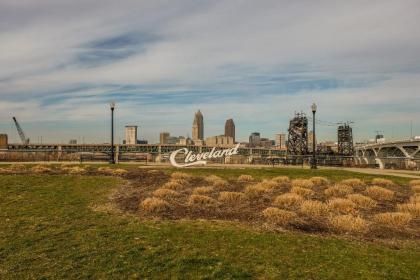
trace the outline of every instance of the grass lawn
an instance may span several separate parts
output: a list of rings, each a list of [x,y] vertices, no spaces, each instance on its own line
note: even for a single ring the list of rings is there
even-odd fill
[[[357,279],[413,279],[420,271],[420,243],[416,241],[385,242],[372,242],[335,237],[286,232],[282,233],[257,232],[235,223],[202,221],[142,221],[134,217],[92,210],[94,206],[106,203],[108,194],[123,181],[119,178],[102,176],[38,175],[0,175],[0,279],[21,279],[100,278],[104,279],[151,278],[161,279],[210,278],[277,278],[300,279],[304,278]],[[256,177],[284,175],[295,177],[325,176],[335,180],[351,177],[358,177],[370,179],[369,175],[343,171],[287,169],[249,169],[245,170],[199,169],[186,169],[196,175],[215,174],[224,177],[248,173]],[[407,183],[405,178],[394,178],[396,182]]]

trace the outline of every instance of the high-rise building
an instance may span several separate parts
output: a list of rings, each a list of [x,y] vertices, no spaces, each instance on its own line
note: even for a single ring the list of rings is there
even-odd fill
[[[219,136],[214,136],[206,138],[205,143],[208,146],[233,146],[234,144],[233,138],[229,136],[221,135],[217,135]]]
[[[203,116],[200,110],[197,110],[199,111],[195,113],[195,115],[192,128],[192,138],[194,141],[197,140],[204,140],[204,131]]]
[[[286,147],[286,134],[284,133],[279,133],[277,134],[276,135],[276,140],[275,138],[276,146],[279,149],[285,149]]]
[[[125,126],[125,143],[128,145],[133,145],[137,144],[137,137],[138,127],[133,125],[127,125],[129,126]]]
[[[225,136],[230,137],[234,140],[232,141],[235,142],[235,125],[233,119],[227,119],[225,125]]]
[[[249,146],[251,147],[255,147],[260,145],[260,133],[258,132],[253,132],[249,137]]]
[[[8,135],[6,134],[0,134],[0,150],[4,150],[2,149],[6,150],[8,147]]]
[[[160,135],[159,139],[160,139],[159,143],[162,144],[169,144],[168,142],[170,135],[170,133],[166,132],[161,132]]]

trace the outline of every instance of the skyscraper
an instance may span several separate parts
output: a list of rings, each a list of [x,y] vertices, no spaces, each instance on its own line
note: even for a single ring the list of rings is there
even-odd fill
[[[160,135],[160,139],[159,143],[162,144],[168,144],[168,140],[170,136],[170,133],[166,132],[161,132]]]
[[[233,119],[227,119],[225,125],[225,136],[234,138],[233,139],[233,142],[235,142],[235,125]]]
[[[138,127],[133,125],[128,125],[130,126],[125,126],[125,136],[126,144],[129,145],[133,145],[137,144],[137,135]]]
[[[258,132],[253,132],[249,137],[249,146],[251,147],[255,147],[260,145],[260,133]]]
[[[204,131],[203,116],[200,110],[197,110],[199,111],[195,113],[195,115],[192,128],[192,139],[195,140],[204,140]]]

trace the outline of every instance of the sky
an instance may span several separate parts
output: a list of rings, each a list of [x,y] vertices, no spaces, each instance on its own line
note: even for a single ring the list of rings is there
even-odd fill
[[[181,0],[175,1],[74,0],[70,1],[46,0],[0,0],[0,133],[7,133],[11,143],[20,141],[11,118],[15,115],[32,142],[53,142],[66,143],[71,139],[92,143],[110,142],[110,101],[115,101],[116,139],[122,142],[125,125],[139,125],[139,137],[153,143],[158,141],[160,131],[167,131],[174,135],[190,136],[194,112],[200,109],[204,115],[205,137],[223,134],[225,120],[231,118],[235,120],[237,140],[247,141],[250,132],[259,131],[263,137],[274,139],[275,133],[287,132],[289,121],[297,111],[311,114],[310,107],[313,102],[317,103],[318,140],[336,140],[336,123],[351,121],[356,142],[372,138],[380,130],[387,139],[406,139],[420,133],[420,0],[340,1],[305,0],[297,1],[266,0],[256,1]]]

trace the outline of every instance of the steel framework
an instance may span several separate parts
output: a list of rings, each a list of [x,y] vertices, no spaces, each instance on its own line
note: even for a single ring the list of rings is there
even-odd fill
[[[304,155],[308,154],[308,120],[305,114],[302,112],[300,113],[295,113],[294,118],[290,120],[290,123],[288,131],[288,141],[287,150],[289,155]]]
[[[347,123],[339,126],[337,131],[338,133],[338,154],[341,155],[349,156],[354,154],[353,137],[352,133],[352,129]]]

